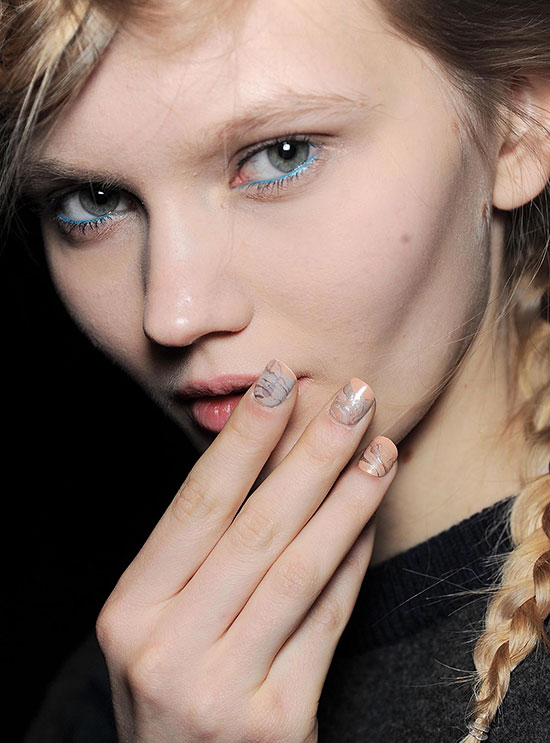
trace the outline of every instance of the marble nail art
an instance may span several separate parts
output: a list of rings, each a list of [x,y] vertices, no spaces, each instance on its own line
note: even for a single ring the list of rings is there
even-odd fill
[[[371,388],[364,382],[357,378],[351,378],[335,397],[331,405],[329,412],[336,421],[347,426],[354,426],[367,414],[374,404],[374,395]]]
[[[289,395],[296,382],[296,377],[287,365],[274,358],[266,367],[255,384],[253,391],[254,397],[263,405],[269,407],[273,407],[282,403]]]
[[[398,456],[397,449],[393,443],[388,439],[381,439],[375,438],[367,447],[363,453],[358,463],[359,468],[368,474],[378,477],[382,477],[388,473],[392,467]]]

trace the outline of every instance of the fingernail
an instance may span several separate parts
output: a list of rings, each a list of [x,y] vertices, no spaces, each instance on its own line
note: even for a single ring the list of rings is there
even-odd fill
[[[288,396],[292,390],[296,382],[296,377],[290,368],[286,364],[274,358],[266,367],[256,382],[253,389],[253,394],[260,404],[269,407],[274,407],[282,403]]]
[[[352,378],[346,384],[337,394],[333,400],[329,411],[332,417],[338,422],[350,427],[356,425],[373,407],[375,403],[374,393],[368,384],[357,378]]]
[[[364,451],[358,463],[359,468],[366,473],[378,477],[382,477],[388,473],[391,469],[398,457],[398,451],[394,443],[389,439],[385,437],[376,437],[370,443]]]

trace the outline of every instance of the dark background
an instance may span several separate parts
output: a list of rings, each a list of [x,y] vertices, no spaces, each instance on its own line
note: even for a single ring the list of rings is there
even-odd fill
[[[27,234],[24,239],[15,231],[2,241],[0,253],[0,297],[2,397],[2,489],[4,550],[3,569],[4,605],[8,623],[5,641],[4,675],[8,682],[8,695],[4,697],[5,715],[17,731],[9,740],[20,739],[41,702],[47,685],[70,653],[92,632],[97,614],[121,573],[136,554],[198,456],[183,434],[125,375],[87,341],[69,318],[53,290],[44,263],[37,229],[30,217],[25,219]]]

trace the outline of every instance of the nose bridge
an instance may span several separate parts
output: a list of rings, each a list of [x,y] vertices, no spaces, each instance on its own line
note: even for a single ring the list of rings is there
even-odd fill
[[[235,332],[242,329],[251,321],[252,301],[240,280],[231,231],[226,229],[214,220],[188,216],[183,220],[181,216],[151,220],[146,253],[143,258],[144,294],[143,327],[145,335],[155,343],[166,346],[182,346],[189,345],[205,334],[223,331]]]

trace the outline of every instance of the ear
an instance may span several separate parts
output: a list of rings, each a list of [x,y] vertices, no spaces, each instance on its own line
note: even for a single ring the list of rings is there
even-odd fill
[[[514,102],[518,108],[526,113],[526,119],[515,113],[509,122],[508,130],[499,153],[493,195],[493,203],[496,208],[503,210],[512,210],[527,203],[539,195],[550,180],[550,79],[546,79],[541,76],[528,76],[514,86]]]

